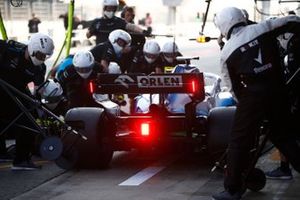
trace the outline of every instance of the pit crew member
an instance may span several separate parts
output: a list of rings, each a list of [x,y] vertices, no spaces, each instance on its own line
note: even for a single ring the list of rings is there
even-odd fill
[[[68,102],[68,109],[76,107],[90,106],[95,104],[92,96],[89,91],[89,80],[96,78],[97,73],[100,72],[100,68],[95,62],[93,54],[90,51],[84,50],[83,51],[79,51],[75,54],[73,58],[72,65],[66,68],[62,73],[58,74],[57,78],[62,87],[64,91],[64,94]]]
[[[106,41],[110,32],[117,29],[121,29],[129,32],[138,33],[149,35],[147,31],[142,29],[138,26],[132,23],[128,23],[123,19],[116,16],[115,15],[119,5],[119,1],[117,0],[103,0],[103,16],[100,18],[96,18],[88,29],[87,33],[86,34],[87,38],[89,38],[94,35],[96,36],[96,44],[98,44]]]
[[[128,72],[131,73],[143,73],[147,74],[156,73],[162,73],[163,71],[163,64],[160,56],[160,47],[158,43],[154,40],[149,40],[144,44],[142,52],[141,50],[137,51],[135,55],[130,68]],[[132,114],[134,111],[134,97],[137,95],[129,95],[130,111]]]
[[[172,41],[168,41],[162,46],[161,53],[160,58],[161,56],[162,61],[163,71],[166,73],[171,72],[174,67],[179,64],[185,64],[185,62],[183,61],[177,61],[175,57],[182,56],[182,55],[179,51],[178,47],[176,43]]]
[[[28,45],[24,45],[14,41],[6,41],[0,40],[0,78],[10,84],[23,93],[30,95],[29,91],[27,87],[28,83],[33,82],[36,87],[43,83],[46,70],[46,66],[44,64],[45,60],[49,58],[52,54],[54,49],[54,45],[52,39],[47,35],[40,33],[35,33],[30,38]],[[34,164],[31,159],[31,153],[33,146],[35,134],[29,130],[17,127],[13,127],[16,134],[16,155],[13,161],[12,170],[32,170],[40,168]],[[14,119],[18,116],[21,111],[17,105],[6,92],[2,86],[0,89],[0,95],[2,99],[0,107],[1,107],[1,112],[0,116],[1,120],[1,131]],[[19,124],[32,128],[32,124],[28,118],[23,115],[18,121]],[[1,154],[6,153],[4,136],[2,134],[0,144]]]
[[[240,9],[233,7],[227,7],[220,11],[215,18],[215,23],[218,28],[227,41],[221,53],[221,62],[222,72],[225,80],[234,93],[238,101],[227,154],[227,163],[226,176],[224,182],[225,191],[212,195],[213,199],[220,200],[234,200],[241,199],[243,190],[243,178],[242,174],[249,164],[250,156],[250,150],[253,146],[262,119],[266,117],[269,121],[271,130],[269,137],[276,147],[288,158],[295,170],[300,171],[300,148],[293,130],[296,130],[291,123],[290,107],[288,102],[283,71],[281,65],[279,52],[277,44],[277,36],[286,32],[291,32],[296,34],[300,34],[300,18],[296,16],[289,16],[270,20],[266,20],[260,23],[247,26],[247,21]]]

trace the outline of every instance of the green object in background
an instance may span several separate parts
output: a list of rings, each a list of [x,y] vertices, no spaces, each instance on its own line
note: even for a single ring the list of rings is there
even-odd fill
[[[3,40],[7,40],[8,39],[5,27],[3,21],[3,19],[1,13],[1,9],[0,12],[0,29],[2,36]]]
[[[72,36],[73,24],[74,8],[75,0],[71,0],[68,9],[68,25],[65,39],[57,57],[50,70],[46,77],[48,79],[50,76],[51,71],[56,65],[61,55],[64,48],[66,48],[66,58],[70,53],[71,44]]]
[[[68,27],[67,32],[66,49],[66,58],[69,55],[71,46],[72,33],[73,25],[74,8],[74,4],[75,0],[71,0],[69,5],[68,14]]]

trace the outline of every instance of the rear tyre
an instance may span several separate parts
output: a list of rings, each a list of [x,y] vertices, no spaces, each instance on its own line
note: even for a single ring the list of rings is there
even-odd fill
[[[16,146],[17,145],[13,144],[7,147],[7,153],[9,156],[10,157],[14,159],[16,155]]]
[[[80,138],[75,138],[75,143],[73,138],[66,139],[66,146],[74,145],[75,148],[78,153],[78,159],[75,165],[76,167],[85,168],[106,168],[108,167],[113,155],[113,143],[114,139],[115,129],[114,119],[107,114],[102,108],[84,107],[86,108],[75,108],[68,111],[65,117],[66,123],[72,126],[82,134],[87,137],[87,141]],[[73,135],[71,137],[79,137]],[[70,135],[66,136],[69,137]]]
[[[65,147],[63,151],[63,152],[60,157],[55,160],[56,165],[63,169],[68,170],[69,170],[75,167],[79,160],[78,154],[78,150],[76,148],[72,147]]]
[[[236,108],[232,106],[233,107],[218,107],[211,109],[211,110],[208,117],[208,126],[207,147],[209,155],[213,162],[219,160],[226,150],[229,142],[230,134],[234,118],[235,110]]]
[[[251,170],[251,171],[246,179],[245,185],[246,183],[246,188],[252,191],[257,192],[261,190],[265,187],[266,183],[266,177],[264,173],[261,169],[255,168]]]

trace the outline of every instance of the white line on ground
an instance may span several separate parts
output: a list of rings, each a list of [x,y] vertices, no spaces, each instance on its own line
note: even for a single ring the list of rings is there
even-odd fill
[[[152,167],[148,167],[144,169],[128,179],[118,185],[121,186],[137,186],[141,184],[152,177],[153,176],[161,171],[165,168],[165,166],[157,167],[158,166],[154,166]]]
[[[140,171],[131,177],[119,184],[119,186],[138,186],[152,177],[161,171],[166,168],[166,166],[170,164],[176,160],[181,156],[181,154],[177,154],[179,155],[172,156],[166,159],[160,160],[159,162],[155,163],[148,167]]]

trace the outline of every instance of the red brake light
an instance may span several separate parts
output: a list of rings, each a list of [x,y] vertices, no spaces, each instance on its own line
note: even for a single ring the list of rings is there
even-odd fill
[[[150,125],[147,121],[146,123],[141,123],[141,135],[144,136],[149,136],[150,134]]]
[[[92,81],[90,81],[89,84],[89,89],[91,94],[95,93],[94,92],[94,86]]]
[[[192,81],[191,82],[191,92],[194,93],[195,93],[197,88],[196,85],[196,81],[194,80]]]

